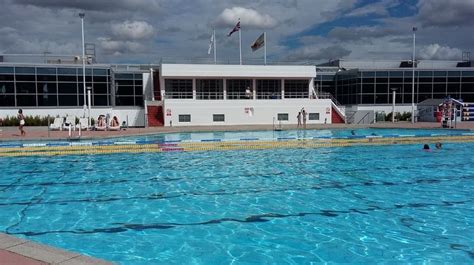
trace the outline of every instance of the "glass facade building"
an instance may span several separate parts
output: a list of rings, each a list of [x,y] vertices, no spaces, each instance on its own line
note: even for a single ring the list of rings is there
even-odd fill
[[[79,107],[84,105],[83,72],[81,66],[36,66],[0,65],[0,107]],[[91,105],[95,107],[120,106],[143,106],[143,79],[141,73],[127,73],[115,72],[109,67],[94,66],[86,68],[86,87],[91,87]]]
[[[328,92],[332,94],[341,104],[345,105],[368,104],[366,105],[381,104],[392,104],[392,91],[396,90],[396,102],[402,104],[412,104],[412,71],[409,67],[408,69],[393,69],[387,70],[383,69],[377,70],[372,69],[368,70],[356,69],[339,71],[333,74],[323,73],[317,76],[315,80],[315,86],[317,91]],[[464,69],[438,69],[434,70],[416,69],[414,82],[415,84],[414,103],[419,103],[427,99],[442,99],[448,97],[462,100],[465,102],[474,102],[474,70],[462,68]]]

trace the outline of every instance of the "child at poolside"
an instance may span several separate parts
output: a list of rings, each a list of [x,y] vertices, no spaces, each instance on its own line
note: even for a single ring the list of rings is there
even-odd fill
[[[26,133],[23,128],[25,124],[25,118],[22,112],[22,109],[19,109],[18,112],[17,117],[19,121],[19,128],[21,135],[22,136],[26,135]]]

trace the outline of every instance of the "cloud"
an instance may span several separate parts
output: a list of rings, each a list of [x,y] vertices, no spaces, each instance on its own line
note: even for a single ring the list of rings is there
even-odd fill
[[[397,35],[401,33],[399,29],[391,28],[372,27],[368,27],[364,26],[365,27],[352,27],[348,28],[342,27],[336,27],[328,33],[328,37],[336,39],[343,41],[355,41],[363,39],[378,38],[384,37],[386,36]]]
[[[441,46],[438,44],[430,44],[432,45],[425,46],[421,48],[419,53],[421,58],[423,59],[442,60],[457,60],[461,59],[462,55],[462,51],[460,49],[447,47],[448,46]]]
[[[75,9],[93,11],[110,12],[114,12],[118,10],[131,10],[154,11],[158,11],[160,6],[158,0],[66,0],[68,1],[60,0],[16,0],[14,3],[22,5],[29,5],[43,8],[58,9]]]
[[[353,17],[361,17],[371,15],[387,16],[389,14],[387,9],[396,6],[399,2],[395,0],[382,0],[382,1],[371,4],[366,5],[359,8],[357,8],[348,13],[346,16]]]
[[[318,46],[308,46],[304,47],[293,53],[288,56],[287,59],[293,61],[312,61],[329,60],[342,58],[350,55],[352,52],[339,45],[332,45],[330,46],[322,48]]]
[[[261,14],[253,9],[249,9],[241,7],[234,7],[230,9],[226,8],[218,17],[216,21],[216,25],[221,26],[234,26],[240,17],[242,26],[262,29],[275,27],[277,25],[277,21],[269,15],[265,14]]]
[[[116,38],[124,40],[130,39],[133,40],[148,39],[154,36],[154,30],[153,26],[144,21],[128,21],[128,20],[122,23],[112,25],[111,30],[112,28],[112,33]]]
[[[321,11],[321,15],[327,19],[327,20],[331,20],[337,18],[340,14],[344,13],[349,10],[353,9],[354,6],[357,2],[357,0],[343,0],[345,1],[340,1],[338,2],[334,1],[336,4],[336,8]]]
[[[109,38],[103,37],[99,38],[98,39],[100,46],[106,54],[120,55],[121,54],[128,54],[126,53],[133,54],[140,53],[146,51],[145,46],[140,43],[135,41],[131,41],[115,40]]]
[[[474,0],[420,0],[417,6],[419,10],[419,19],[423,26],[427,27],[434,26],[439,26],[443,27],[450,26],[455,26],[470,25],[474,24]]]

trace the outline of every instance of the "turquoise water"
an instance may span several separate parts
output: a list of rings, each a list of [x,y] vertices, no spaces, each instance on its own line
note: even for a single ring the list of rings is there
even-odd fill
[[[357,136],[380,135],[410,135],[433,134],[442,134],[447,135],[464,133],[471,131],[465,130],[433,129],[422,130],[416,129],[388,129],[364,128],[351,130],[345,129],[335,129],[301,130],[266,131],[234,131],[212,132],[177,133],[170,133],[154,135],[125,137],[118,139],[125,140],[156,140],[165,141],[188,140],[218,139],[233,140],[258,138],[263,139],[292,138],[303,138],[326,137],[345,137],[352,136],[352,130]]]
[[[347,263],[431,263],[472,264],[474,260],[474,143],[445,143],[442,150],[423,152],[420,145],[361,146],[338,148],[292,149],[158,153],[73,156],[0,158],[0,231],[124,264],[308,264],[312,262]]]

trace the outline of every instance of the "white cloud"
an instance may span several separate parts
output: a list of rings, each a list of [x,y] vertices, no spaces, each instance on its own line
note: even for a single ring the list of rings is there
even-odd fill
[[[132,54],[139,53],[143,52],[145,49],[144,45],[138,42],[134,41],[130,41],[114,40],[109,38],[103,37],[97,39],[100,43],[100,46],[106,54],[111,54],[116,55],[128,53]]]
[[[242,26],[246,26],[248,27],[264,29],[265,28],[272,28],[277,25],[277,21],[269,15],[265,14],[261,14],[253,9],[249,9],[241,7],[234,7],[230,9],[226,8],[217,18],[216,24],[222,26],[231,26],[235,25],[239,18],[240,18]]]
[[[394,0],[385,0],[371,4],[369,4],[359,8],[357,8],[348,13],[346,16],[353,17],[361,17],[369,15],[376,15],[385,16],[389,15],[388,11],[387,9],[394,6],[398,4],[398,1]]]
[[[111,30],[112,28],[112,33],[116,38],[125,40],[129,39],[133,40],[148,39],[154,36],[154,30],[153,26],[144,21],[128,21],[128,20],[123,23],[112,25]]]
[[[459,60],[462,56],[462,52],[460,49],[456,48],[451,48],[447,46],[441,46],[438,44],[431,44],[420,49],[420,57],[423,59],[444,60],[450,59],[451,60]]]
[[[287,58],[288,60],[297,61],[319,61],[339,59],[350,55],[351,51],[348,50],[339,45],[332,45],[324,47],[321,47],[321,45],[308,45],[291,53]]]
[[[420,0],[417,6],[419,10],[419,18],[424,26],[457,26],[468,25],[474,23],[474,0]]]

